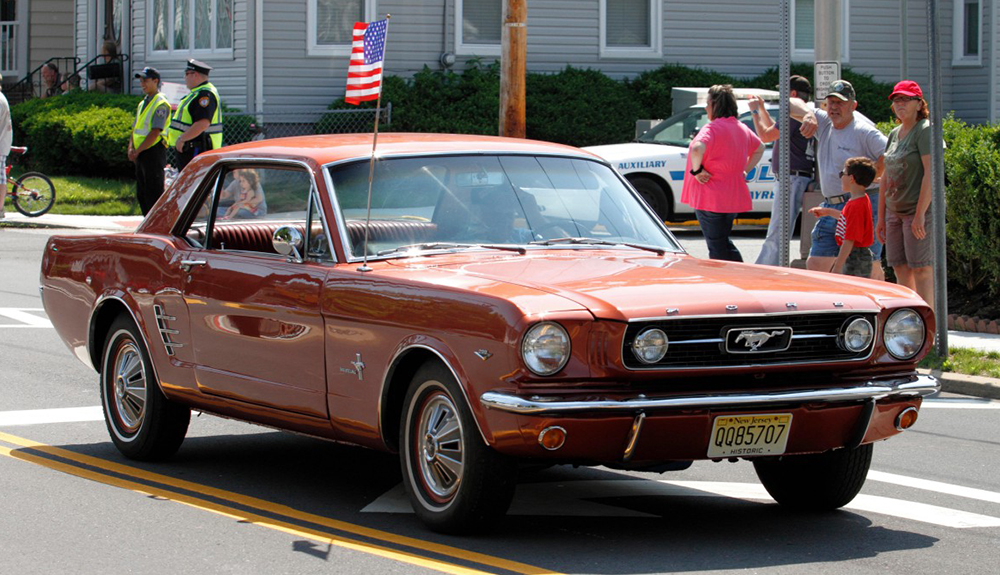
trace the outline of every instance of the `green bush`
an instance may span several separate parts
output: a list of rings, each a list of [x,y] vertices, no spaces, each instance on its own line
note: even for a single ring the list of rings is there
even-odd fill
[[[528,74],[526,78],[526,133],[529,138],[585,146],[633,140],[635,128],[635,119],[640,117],[640,110],[634,98],[625,84],[609,78],[599,71],[578,69],[568,67],[556,74]]]
[[[946,147],[944,156],[945,174],[948,185],[946,198],[948,278],[959,282],[968,290],[986,289],[993,297],[1000,297],[1000,220],[997,216],[1000,211],[1000,126],[969,126],[949,115],[943,125]]]
[[[676,87],[708,87],[718,84],[731,84],[735,87],[744,87],[745,82],[731,76],[708,70],[697,68],[691,68],[677,64],[665,64],[659,68],[641,73],[633,80],[624,82],[633,94],[639,109],[639,115],[632,119],[641,119],[666,118],[671,115],[672,105],[671,88]],[[773,81],[770,87],[773,89]],[[632,123],[634,132],[634,120]]]
[[[11,110],[15,144],[29,146],[29,153],[25,160],[25,166],[51,174],[92,175],[106,177],[129,177],[135,170],[126,157],[127,146],[135,111],[141,97],[128,95],[114,95],[83,92],[75,92],[54,98],[30,100],[16,105]]]

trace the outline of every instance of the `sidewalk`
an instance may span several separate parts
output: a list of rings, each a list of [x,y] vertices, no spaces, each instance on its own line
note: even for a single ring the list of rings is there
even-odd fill
[[[14,226],[30,226],[92,230],[96,232],[124,232],[134,230],[142,220],[142,216],[95,216],[48,214],[35,218],[28,218],[16,212],[7,212],[0,222]],[[994,399],[1000,399],[1000,379],[982,377],[925,370],[920,370],[924,373],[932,373],[942,382],[942,391]],[[1000,352],[1000,335],[954,331],[948,331],[948,343],[950,348],[969,348],[984,351]]]

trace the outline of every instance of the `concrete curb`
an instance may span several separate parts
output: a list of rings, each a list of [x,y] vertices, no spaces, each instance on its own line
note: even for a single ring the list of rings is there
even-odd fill
[[[940,381],[943,392],[954,393],[992,399],[1000,399],[1000,379],[967,375],[937,370],[919,369],[918,373],[934,375]]]

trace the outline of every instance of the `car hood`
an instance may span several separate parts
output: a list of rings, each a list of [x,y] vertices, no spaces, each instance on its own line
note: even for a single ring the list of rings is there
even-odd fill
[[[476,291],[510,295],[513,286],[550,294],[572,301],[598,318],[624,321],[669,315],[688,316],[734,313],[749,314],[836,310],[878,311],[890,302],[911,301],[918,304],[914,292],[896,285],[848,276],[784,268],[699,259],[686,254],[670,254],[660,257],[613,250],[565,250],[564,254],[553,251],[540,254],[492,258],[488,260],[446,257],[436,262],[434,258],[422,258],[419,267],[424,273],[460,274],[467,281],[478,278]],[[433,279],[429,275],[425,280],[451,282],[444,278]],[[393,264],[411,267],[405,261],[397,260]]]

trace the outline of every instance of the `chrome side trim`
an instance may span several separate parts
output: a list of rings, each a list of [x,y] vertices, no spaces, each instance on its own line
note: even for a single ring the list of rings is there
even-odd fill
[[[940,391],[940,384],[933,376],[917,375],[913,377],[882,382],[871,381],[859,386],[827,389],[811,389],[755,394],[696,395],[649,398],[642,396],[623,399],[593,399],[571,400],[555,397],[550,399],[537,396],[526,398],[506,392],[490,391],[481,395],[480,400],[484,407],[517,414],[542,415],[557,415],[587,412],[635,412],[641,410],[672,410],[683,409],[740,408],[792,403],[830,403],[877,400],[893,396],[924,396]]]

